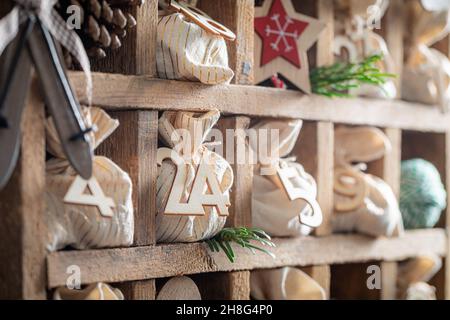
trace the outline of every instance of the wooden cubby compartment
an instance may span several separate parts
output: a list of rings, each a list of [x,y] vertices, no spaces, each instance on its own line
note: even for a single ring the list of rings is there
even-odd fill
[[[434,253],[447,258],[449,251],[447,231],[449,224],[449,209],[436,229],[407,231],[403,237],[375,239],[355,234],[331,234],[330,219],[333,209],[333,189],[334,127],[338,125],[376,126],[383,129],[393,144],[393,151],[369,167],[370,171],[386,180],[398,195],[400,176],[400,162],[403,157],[421,156],[438,165],[446,189],[450,191],[450,115],[441,113],[438,108],[396,100],[373,100],[361,98],[330,99],[290,90],[282,90],[253,86],[253,73],[243,72],[244,65],[253,67],[253,36],[254,0],[199,0],[199,6],[214,18],[228,26],[237,34],[237,40],[229,45],[230,65],[237,74],[231,85],[208,86],[197,83],[156,79],[155,44],[158,15],[157,0],[147,0],[144,6],[135,9],[137,28],[131,32],[121,49],[101,62],[93,64],[93,105],[103,108],[122,123],[115,133],[98,148],[97,154],[108,156],[132,177],[136,228],[134,243],[132,247],[46,253],[44,216],[45,166],[44,105],[35,83],[30,93],[22,124],[23,132],[21,156],[14,174],[7,187],[0,191],[0,211],[3,217],[0,233],[0,298],[46,299],[49,290],[66,284],[68,266],[77,265],[82,269],[82,283],[108,282],[121,288],[127,299],[155,299],[158,286],[155,279],[166,279],[180,275],[190,275],[198,285],[204,299],[250,299],[250,270],[290,266],[301,267],[324,287],[331,298],[364,298],[395,299],[396,263],[424,253]],[[223,253],[212,253],[204,243],[178,244],[155,244],[155,207],[157,168],[155,159],[158,142],[158,114],[165,110],[207,111],[218,108],[222,114],[218,129],[248,128],[250,121],[262,118],[303,119],[304,126],[293,154],[316,179],[318,186],[318,199],[324,214],[324,223],[313,235],[301,238],[275,239],[275,260],[261,253],[253,255],[236,246],[237,261],[231,264]],[[334,17],[333,0],[293,0],[297,9],[322,20],[327,26],[309,55],[311,67],[331,64],[333,60]],[[253,169],[251,165],[234,165],[235,182],[232,192],[229,226],[251,226],[251,194]],[[403,63],[404,0],[391,0],[391,6],[384,19],[382,30],[400,75]],[[380,265],[383,275],[382,291],[366,293],[360,288],[366,284],[366,265],[374,263]],[[446,265],[433,282],[438,288],[438,298],[450,298],[450,266]],[[81,102],[86,104],[85,79],[82,73],[73,71],[68,74]],[[240,136],[224,143],[236,143]]]

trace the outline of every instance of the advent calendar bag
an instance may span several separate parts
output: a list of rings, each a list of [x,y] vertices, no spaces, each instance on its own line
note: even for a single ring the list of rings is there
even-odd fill
[[[177,112],[165,111],[159,120],[159,132],[160,140],[167,148],[158,149],[157,207],[156,224],[156,234],[158,242],[194,242],[210,238],[217,234],[224,226],[226,221],[227,208],[223,207],[220,213],[216,206],[204,206],[200,205],[193,211],[194,206],[188,204],[202,194],[206,194],[211,180],[207,183],[201,185],[201,189],[196,188],[201,167],[206,163],[218,185],[221,197],[229,200],[229,194],[234,178],[232,169],[229,163],[218,154],[209,150],[204,144],[209,133],[220,117],[219,111],[214,110],[207,113]],[[183,207],[180,211],[177,207]]]
[[[94,157],[92,178],[87,181],[78,176],[65,157],[52,120],[50,117],[46,122],[46,133],[47,151],[54,157],[46,162],[46,200],[47,206],[46,215],[48,230],[47,248],[51,251],[59,250],[67,246],[80,249],[128,246],[132,244],[134,232],[134,223],[132,199],[132,183],[130,177],[113,162],[107,158],[98,156]],[[92,107],[84,109],[85,117],[87,122],[97,127],[97,131],[91,134],[94,148],[106,139],[119,125],[118,121],[111,119],[102,109]]]
[[[400,235],[403,231],[403,225],[398,203],[393,191],[387,183],[378,177],[363,172],[360,166],[354,166],[355,163],[364,164],[382,158],[391,148],[390,141],[380,129],[367,127],[353,128],[341,127],[335,130],[335,163],[334,194],[334,213],[331,220],[334,232],[357,232],[373,236],[393,236]]]
[[[310,234],[313,229],[321,224],[322,218],[322,212],[316,200],[317,188],[315,181],[294,158],[286,158],[292,151],[298,138],[303,122],[299,120],[290,122],[284,121],[263,121],[252,128],[256,130],[258,137],[258,143],[250,142],[253,151],[266,149],[268,158],[263,161],[263,153],[258,151],[259,164],[255,166],[252,197],[253,226],[265,230],[269,235],[279,237],[298,236]],[[271,132],[280,134],[277,141],[272,140]],[[292,191],[298,194],[292,198]]]
[[[250,284],[251,286],[251,297],[256,300],[326,300],[326,294],[324,289],[312,278],[300,269],[288,267],[283,267],[285,268],[262,270],[255,270],[251,272]]]
[[[174,13],[169,15],[160,16],[158,25],[156,53],[157,59],[157,67],[158,77],[168,79],[200,82],[211,85],[216,84],[229,83],[234,76],[234,73],[228,64],[228,55],[226,42],[222,36],[212,34],[206,31],[199,25],[190,20],[183,13]],[[197,14],[205,16],[207,15],[194,8]]]

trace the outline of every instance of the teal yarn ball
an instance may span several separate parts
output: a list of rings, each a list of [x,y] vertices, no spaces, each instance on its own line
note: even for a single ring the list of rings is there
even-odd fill
[[[401,162],[401,169],[400,210],[402,214],[405,229],[409,229],[430,228],[434,227],[439,220],[442,212],[446,207],[446,192],[442,183],[439,172],[433,164],[423,159],[414,159]]]

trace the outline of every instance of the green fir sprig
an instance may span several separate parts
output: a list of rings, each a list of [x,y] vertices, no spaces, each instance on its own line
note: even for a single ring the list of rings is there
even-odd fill
[[[265,246],[275,247],[275,244],[271,241],[271,237],[263,230],[254,228],[237,227],[239,228],[224,228],[214,237],[206,241],[210,249],[214,252],[218,252],[222,249],[228,258],[233,264],[236,260],[236,256],[230,243],[235,243],[249,250],[254,254],[258,251],[264,252],[275,259],[275,255],[269,251],[261,247],[252,244],[251,241],[258,242]]]
[[[389,78],[395,78],[396,75],[382,72],[376,67],[376,63],[383,59],[383,55],[373,55],[366,58],[361,63],[336,63],[330,66],[319,67],[313,70],[310,74],[310,79],[313,93],[330,97],[350,97],[348,91],[351,89],[358,88],[363,84],[369,84],[379,86],[383,85],[387,80]]]

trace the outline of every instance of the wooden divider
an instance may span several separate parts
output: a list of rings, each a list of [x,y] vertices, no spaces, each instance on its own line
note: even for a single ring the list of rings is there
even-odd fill
[[[156,158],[158,144],[158,111],[122,111],[120,112],[111,112],[110,115],[120,121],[120,125],[110,138],[100,145],[96,153],[110,158],[130,175],[133,185],[134,224],[135,228],[134,246],[147,246],[156,244],[155,231],[157,163]],[[155,284],[154,280],[141,281],[125,283],[120,286],[124,293],[126,298],[136,300],[142,299],[151,300],[155,298]]]
[[[97,153],[109,157],[124,170],[129,173],[133,183],[133,197],[135,224],[134,246],[146,246],[155,244],[156,188],[157,169],[156,158],[158,135],[158,111],[148,111],[131,111],[111,112],[112,116],[120,121],[120,125],[116,132],[99,147]],[[130,13],[136,17],[137,26],[130,30],[120,50],[109,52],[106,58],[93,63],[92,69],[104,72],[151,76],[156,75],[156,42],[158,15],[158,0],[147,0],[143,5],[132,7]],[[156,295],[155,280],[146,280],[124,283],[119,285],[124,293],[126,299],[141,300],[154,300]]]
[[[20,156],[13,174],[6,187],[0,191],[0,211],[1,215],[0,232],[0,299],[46,299],[46,251],[45,247],[46,231],[44,215],[45,205],[45,144],[44,121],[44,105],[37,83],[33,83],[23,115],[21,124],[22,134]]]

